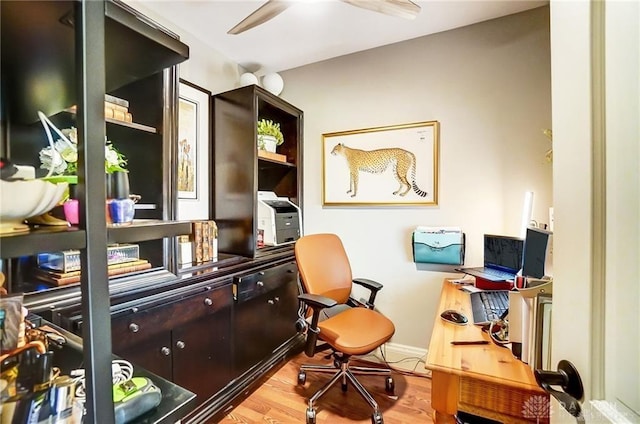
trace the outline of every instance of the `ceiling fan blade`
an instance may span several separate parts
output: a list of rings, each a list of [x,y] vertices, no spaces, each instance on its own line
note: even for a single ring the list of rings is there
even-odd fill
[[[236,35],[248,30],[268,21],[284,11],[286,9],[292,4],[290,1],[278,0],[268,0],[265,4],[260,7],[227,32],[229,34]]]
[[[413,19],[421,12],[421,7],[417,4],[409,0],[341,0],[354,6],[393,16],[409,19]]]

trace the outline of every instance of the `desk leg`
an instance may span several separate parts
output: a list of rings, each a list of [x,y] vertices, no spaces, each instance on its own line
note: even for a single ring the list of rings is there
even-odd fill
[[[432,382],[431,403],[434,410],[434,420],[437,424],[444,423],[455,423],[455,415],[457,412],[457,405],[459,390],[459,377],[453,374],[445,373],[437,371],[432,371]]]

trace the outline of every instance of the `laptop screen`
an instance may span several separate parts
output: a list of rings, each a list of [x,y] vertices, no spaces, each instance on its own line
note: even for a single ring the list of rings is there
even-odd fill
[[[492,235],[484,234],[484,266],[497,269],[515,274],[520,270],[522,264],[523,254],[523,249],[524,241],[519,238],[506,236]]]

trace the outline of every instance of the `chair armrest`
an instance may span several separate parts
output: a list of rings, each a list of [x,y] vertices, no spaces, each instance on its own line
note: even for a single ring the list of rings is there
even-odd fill
[[[303,293],[298,296],[298,299],[302,301],[314,309],[320,309],[329,308],[338,305],[336,301],[327,297],[313,294]]]
[[[373,280],[368,279],[364,278],[357,278],[353,279],[353,283],[361,286],[366,288],[370,290],[370,295],[369,300],[365,303],[369,309],[373,309],[374,304],[376,296],[378,291],[383,288],[382,284]]]
[[[313,357],[316,351],[316,345],[318,337],[320,331],[318,327],[320,313],[323,309],[332,307],[338,304],[335,300],[324,296],[306,293],[298,294],[298,299],[310,307],[313,311],[312,318],[307,335],[305,353],[308,357]]]

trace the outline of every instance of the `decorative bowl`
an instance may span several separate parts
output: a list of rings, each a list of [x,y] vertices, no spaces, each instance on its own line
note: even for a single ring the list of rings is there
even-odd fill
[[[8,181],[0,180],[0,234],[27,231],[29,227],[22,222],[26,219],[43,214],[54,208],[62,199],[69,184],[65,183],[58,183],[56,184],[39,179],[25,180]]]

